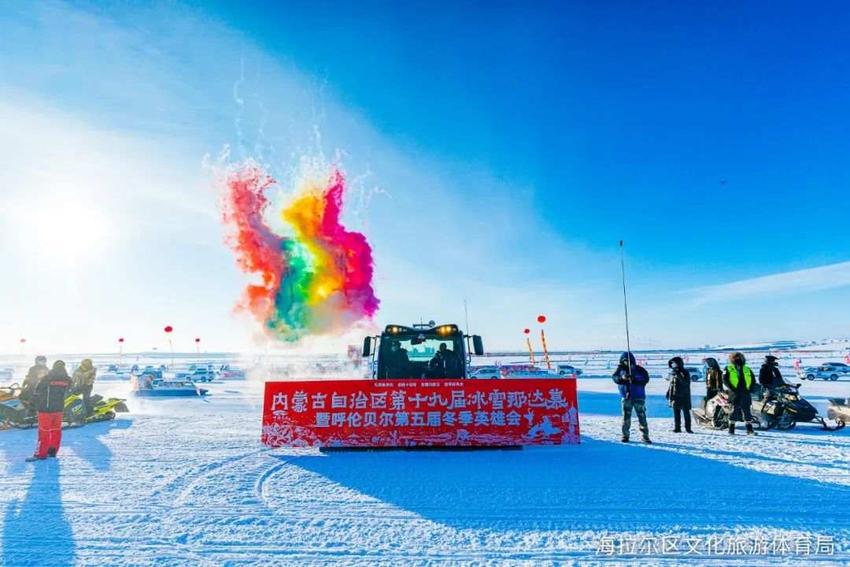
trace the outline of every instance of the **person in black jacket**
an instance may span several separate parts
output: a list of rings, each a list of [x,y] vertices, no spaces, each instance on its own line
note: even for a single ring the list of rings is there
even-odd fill
[[[706,370],[705,374],[706,378],[706,394],[703,401],[703,407],[704,409],[707,402],[723,389],[723,372],[720,367],[718,361],[714,358],[710,357],[705,359]]]
[[[35,412],[34,403],[34,396],[36,387],[42,378],[48,374],[49,370],[47,366],[47,361],[46,357],[42,355],[38,355],[35,359],[35,364],[30,367],[22,383],[21,391],[19,395],[20,401],[31,411]]]
[[[687,433],[693,433],[691,426],[691,393],[690,386],[691,380],[689,372],[684,367],[684,363],[681,357],[675,356],[668,361],[668,367],[670,368],[669,385],[666,397],[672,407],[674,416],[674,432],[681,433],[681,428],[682,414],[684,414],[684,419],[685,429]]]
[[[429,363],[430,375],[435,378],[461,378],[463,371],[463,363],[454,351],[448,349],[447,344],[443,342],[439,344],[439,349]]]
[[[729,397],[729,401],[733,408],[729,421],[729,434],[735,434],[735,421],[745,421],[748,435],[755,435],[752,424],[753,418],[751,411],[752,399],[752,393],[756,386],[756,382],[752,371],[747,364],[742,352],[734,352],[729,355],[729,363],[724,372],[723,381]]]
[[[767,400],[774,396],[775,389],[787,384],[786,383],[779,369],[777,356],[767,355],[759,373],[759,383],[762,387]]]
[[[379,378],[386,379],[410,378],[410,363],[407,349],[401,348],[401,343],[397,340],[393,340],[390,345],[390,350],[385,354],[385,358],[384,370]]]
[[[39,381],[35,388],[34,399],[36,409],[38,413],[38,444],[34,455],[27,461],[42,460],[48,457],[56,457],[60,449],[65,396],[71,384],[71,379],[67,372],[63,361],[57,360],[50,371]]]

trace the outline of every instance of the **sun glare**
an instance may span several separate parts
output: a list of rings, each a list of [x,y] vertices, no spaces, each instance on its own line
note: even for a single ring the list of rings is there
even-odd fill
[[[65,264],[85,262],[100,255],[107,243],[109,231],[107,217],[103,212],[95,208],[75,203],[59,203],[39,209],[35,214],[37,221],[27,229],[31,232],[31,253],[40,261]]]

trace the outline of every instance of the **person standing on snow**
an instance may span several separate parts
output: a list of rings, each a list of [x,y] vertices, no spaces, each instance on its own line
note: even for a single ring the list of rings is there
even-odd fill
[[[673,432],[680,433],[681,429],[682,413],[684,413],[684,419],[685,429],[687,433],[693,433],[691,426],[691,388],[690,390],[691,378],[689,372],[684,367],[684,362],[681,357],[675,356],[668,361],[668,367],[671,369],[670,374],[670,383],[666,397],[672,407],[674,415],[674,428]]]
[[[80,393],[82,395],[87,417],[91,414],[92,410],[90,399],[97,371],[93,365],[92,360],[87,358],[82,360],[79,366],[73,375],[73,391]]]
[[[765,397],[769,399],[774,396],[775,389],[787,384],[786,383],[779,369],[777,356],[767,355],[759,373],[759,383],[764,390]]]
[[[706,393],[702,404],[704,409],[709,400],[715,396],[723,389],[723,373],[718,362],[715,358],[710,357],[704,360],[707,368],[706,373]]]
[[[618,366],[612,377],[613,381],[617,384],[622,400],[622,442],[629,442],[632,410],[637,413],[643,441],[648,444],[652,443],[649,437],[649,433],[645,407],[645,388],[649,380],[649,373],[642,367],[637,365],[635,358],[631,352],[623,352],[620,357]]]
[[[38,355],[35,359],[35,364],[30,367],[22,383],[21,390],[19,397],[22,403],[33,411],[36,409],[33,407],[35,390],[39,382],[50,371],[47,367],[47,361],[46,357],[42,355]]]
[[[53,368],[37,383],[34,397],[38,414],[38,441],[35,454],[26,461],[44,460],[48,457],[56,457],[60,448],[65,396],[71,384],[71,379],[68,375],[63,361],[58,360],[53,364]]]
[[[729,401],[733,408],[729,421],[729,434],[735,434],[735,421],[745,421],[748,435],[755,435],[752,424],[753,417],[751,412],[752,394],[756,384],[752,370],[746,364],[746,359],[740,351],[729,354],[729,364],[724,371],[723,382],[729,395]]]

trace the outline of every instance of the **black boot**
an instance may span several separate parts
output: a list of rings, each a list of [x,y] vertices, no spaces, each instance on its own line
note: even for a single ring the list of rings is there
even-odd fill
[[[625,436],[624,435],[621,439],[621,442],[624,443],[628,443],[629,441],[629,437]]]
[[[734,435],[735,433],[735,424],[734,422],[730,422],[728,430],[728,432],[730,435]]]
[[[747,435],[756,435],[756,433],[753,429],[753,428],[752,424],[748,423],[747,422],[746,429]]]

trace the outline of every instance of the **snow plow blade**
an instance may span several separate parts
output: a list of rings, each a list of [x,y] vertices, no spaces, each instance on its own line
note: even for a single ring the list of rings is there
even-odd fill
[[[527,445],[579,444],[579,422],[575,378],[560,379],[523,379],[467,380],[447,379],[299,381],[295,382],[267,382],[265,388],[262,441],[268,447],[364,448],[455,447],[511,447]]]

